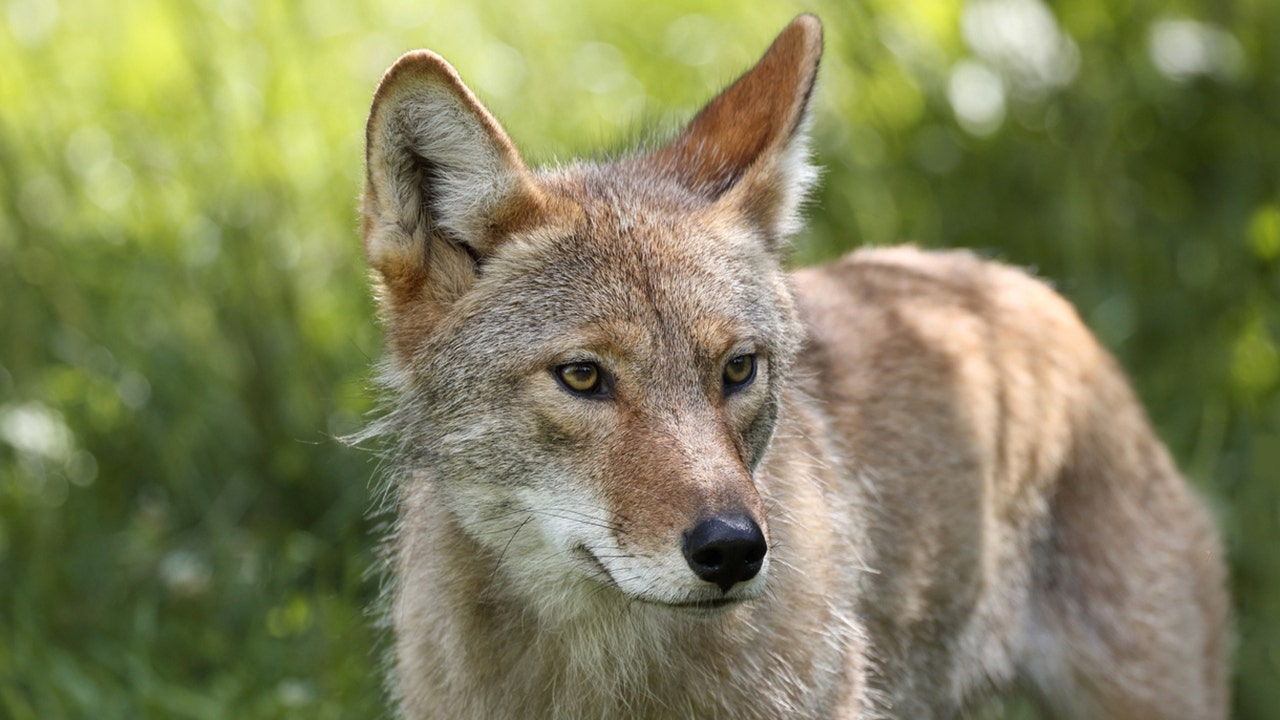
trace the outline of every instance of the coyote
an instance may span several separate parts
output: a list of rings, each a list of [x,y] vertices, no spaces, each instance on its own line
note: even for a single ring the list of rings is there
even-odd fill
[[[864,248],[829,266],[786,273],[784,263],[806,193],[817,177],[806,146],[807,109],[822,50],[822,24],[805,14],[787,26],[758,63],[704,107],[674,138],[618,157],[539,170],[528,168],[505,131],[441,57],[423,49],[403,55],[380,81],[368,119],[363,238],[389,346],[382,373],[392,400],[369,434],[386,436],[395,471],[388,493],[397,517],[386,544],[386,617],[394,636],[393,698],[405,718],[846,718],[950,718],[1015,690],[1055,718],[1224,718],[1228,710],[1229,604],[1220,542],[1207,508],[1180,476],[1116,364],[1061,297],[1024,272],[961,252]]]

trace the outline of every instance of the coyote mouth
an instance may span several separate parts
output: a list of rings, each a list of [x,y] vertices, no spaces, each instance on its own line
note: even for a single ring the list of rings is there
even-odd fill
[[[679,609],[686,609],[702,611],[712,611],[724,609],[735,606],[743,602],[745,599],[737,598],[714,598],[716,599],[699,600],[675,603],[666,603],[668,606]]]
[[[699,618],[713,618],[721,616],[737,606],[745,602],[745,598],[719,598],[678,602],[668,602],[645,598],[637,598],[647,605],[668,610],[683,615]]]
[[[608,569],[598,557],[583,543],[580,543],[573,548],[573,553],[586,562],[589,567],[607,584],[612,586],[621,590],[619,585]]]
[[[725,597],[675,601],[669,601],[648,597],[631,595],[622,588],[607,568],[592,551],[582,543],[574,548],[575,554],[585,561],[602,581],[634,600],[650,606],[675,610],[696,615],[715,615],[742,603],[751,598],[737,597]]]

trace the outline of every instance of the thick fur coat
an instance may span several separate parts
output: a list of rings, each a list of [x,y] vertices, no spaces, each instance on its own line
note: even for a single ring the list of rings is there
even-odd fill
[[[821,25],[810,15],[790,23],[757,65],[712,101],[670,143],[631,156],[546,170],[529,170],[503,130],[443,59],[425,50],[403,56],[381,80],[369,119],[364,239],[389,340],[384,376],[396,400],[372,431],[393,438],[395,528],[387,542],[388,616],[394,636],[393,686],[405,718],[947,718],[991,694],[1021,688],[1053,718],[1225,718],[1228,612],[1221,547],[1208,512],[1177,471],[1117,366],[1062,298],[1025,273],[960,252],[931,253],[909,248],[861,250],[830,266],[787,274],[782,264],[806,191],[815,178],[805,143],[806,109],[821,55]]]

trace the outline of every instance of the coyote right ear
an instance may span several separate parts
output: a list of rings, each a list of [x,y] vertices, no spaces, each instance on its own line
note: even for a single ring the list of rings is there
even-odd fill
[[[814,15],[804,14],[796,18],[781,32],[759,62],[703,108],[671,143],[654,154],[650,159],[662,171],[672,174],[688,189],[712,201],[725,200],[756,221],[772,239],[785,236],[798,229],[798,209],[817,173],[808,161],[805,127],[807,108],[822,52],[822,24]]]
[[[480,263],[515,225],[529,221],[542,207],[539,191],[509,137],[443,58],[424,49],[404,54],[385,74],[375,94],[366,129],[367,178],[362,210],[365,250],[370,265],[382,276],[384,311],[394,314],[411,305],[417,317],[433,316],[468,289]]]

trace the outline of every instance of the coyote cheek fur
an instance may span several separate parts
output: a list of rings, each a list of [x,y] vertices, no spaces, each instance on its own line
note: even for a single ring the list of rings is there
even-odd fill
[[[424,50],[407,54],[388,71],[376,92],[368,125],[364,239],[389,340],[383,375],[395,400],[370,432],[393,438],[395,527],[386,544],[396,700],[406,718],[941,718],[957,716],[988,696],[1019,690],[1055,718],[1223,718],[1228,710],[1228,609],[1221,549],[1209,513],[1178,474],[1116,365],[1061,298],[1025,273],[960,252],[926,252],[910,248],[861,250],[830,266],[786,274],[782,264],[813,171],[805,148],[806,110],[821,54],[821,25],[810,15],[790,23],[756,65],[712,101],[672,140],[629,155],[542,170],[528,169],[505,132],[442,58]]]

